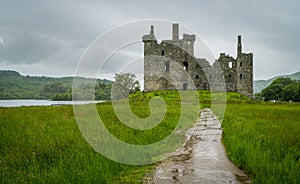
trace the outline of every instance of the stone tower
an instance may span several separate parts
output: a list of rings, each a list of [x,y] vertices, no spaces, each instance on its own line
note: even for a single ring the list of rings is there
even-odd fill
[[[226,91],[231,92],[237,92],[245,95],[252,99],[253,97],[253,54],[251,53],[243,53],[242,50],[241,36],[239,34],[238,38],[237,49],[237,55],[236,59],[228,55],[225,55],[225,53],[220,53],[220,57],[215,61],[219,63],[219,64],[222,70],[226,85]]]
[[[236,70],[237,75],[236,84],[236,92],[238,92],[247,96],[251,98],[253,97],[253,54],[251,53],[243,53],[242,50],[241,36],[239,34],[238,39],[238,46],[237,50],[238,50],[237,54],[236,63],[237,63]]]
[[[194,55],[194,49],[195,35],[184,34],[182,39],[179,38],[179,24],[172,24],[172,40],[164,40],[159,44],[154,34],[154,27],[152,24],[150,28],[150,33],[143,36],[144,48],[144,91],[171,90],[176,90],[210,89],[210,82],[214,82],[214,86],[217,82],[210,79],[216,75],[224,77],[226,85],[226,89],[218,89],[221,91],[225,90],[227,91],[238,92],[252,98],[253,94],[253,54],[251,53],[247,54],[242,52],[241,36],[238,36],[237,53],[236,59],[222,52],[212,67],[206,59],[201,58],[196,58]],[[217,64],[219,65],[222,71],[216,69]]]

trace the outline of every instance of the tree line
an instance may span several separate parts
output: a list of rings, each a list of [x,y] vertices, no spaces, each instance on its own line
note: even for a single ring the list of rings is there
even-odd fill
[[[72,87],[74,77],[54,78],[50,77],[22,76],[18,72],[6,70],[6,71],[0,70],[0,99],[39,99],[62,100],[94,100],[111,100],[113,95],[113,99],[118,99],[126,97],[126,94],[133,93],[137,91],[140,91],[140,87],[135,75],[129,73],[115,74],[115,81],[111,81],[104,79],[92,79],[80,77],[76,77],[78,83]]]
[[[66,86],[60,82],[56,82],[49,84],[45,85],[41,92],[41,96],[45,96],[45,99],[49,99],[57,101],[63,101],[61,100],[67,101],[71,100],[76,97],[76,100],[110,100],[110,97],[111,83],[107,84],[103,82],[99,82],[93,85],[94,84],[88,83],[81,83],[78,87],[74,87],[73,90],[70,86]]]
[[[99,82],[95,85],[91,83],[82,83],[77,87],[73,87],[73,90],[69,87],[65,86],[61,83],[57,82],[47,85],[43,89],[42,94],[48,98],[55,101],[64,100],[109,100],[113,99],[115,100],[127,97],[130,93],[134,93],[140,91],[140,87],[139,83],[136,79],[136,75],[129,73],[124,73],[120,74],[115,74],[115,81],[107,84],[102,81]]]
[[[286,78],[282,77],[274,80],[269,86],[264,89],[263,89],[261,93],[256,94],[256,98],[259,98],[264,100],[265,101],[287,101],[287,102],[291,101],[296,102],[300,102],[300,81],[298,80],[293,80],[290,78]]]

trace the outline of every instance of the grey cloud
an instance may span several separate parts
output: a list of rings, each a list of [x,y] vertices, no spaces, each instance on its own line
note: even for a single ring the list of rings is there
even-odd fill
[[[0,61],[8,61],[15,64],[22,63],[30,63],[45,59],[50,56],[54,54],[60,49],[61,45],[54,40],[49,39],[42,36],[43,35],[39,35],[28,33],[24,33],[19,35],[14,35],[14,37],[8,38],[6,40],[5,44],[1,47],[0,54]]]
[[[212,50],[216,53],[235,50],[236,36],[241,33],[245,39],[245,48],[254,53],[257,70],[256,78],[265,78],[273,76],[275,72],[282,74],[300,69],[298,62],[300,45],[300,38],[298,34],[300,30],[299,11],[300,2],[295,0],[285,2],[279,1],[264,0],[242,1],[238,0],[224,1],[198,0],[180,1],[160,1],[156,0],[146,1],[107,1],[73,1],[69,0],[63,1],[54,0],[50,1],[29,0],[25,1],[2,0],[0,4],[0,67],[5,62],[7,66],[15,64],[25,64],[29,65],[39,63],[45,67],[57,65],[63,73],[63,67],[71,66],[66,71],[65,75],[69,75],[79,59],[84,50],[94,38],[111,28],[130,21],[142,19],[163,19],[178,22],[194,31],[207,42],[208,46],[212,45]],[[116,68],[115,64],[106,65],[105,72],[113,72]],[[262,72],[264,67],[271,67],[269,72]],[[145,33],[135,32],[141,36],[149,31],[147,26]],[[282,57],[286,58],[285,64],[282,64]],[[222,48],[230,44],[233,48]],[[121,55],[114,59],[122,60]],[[270,66],[270,62],[279,64]],[[28,70],[22,73],[29,73],[33,71]],[[124,32],[122,36],[128,34]],[[234,55],[234,52],[229,54]],[[256,46],[256,48],[249,47]]]

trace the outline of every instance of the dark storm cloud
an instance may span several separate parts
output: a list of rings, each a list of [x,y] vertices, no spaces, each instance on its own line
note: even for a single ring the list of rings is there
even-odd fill
[[[20,68],[21,73],[35,74],[37,69],[44,70],[45,75],[71,75],[75,68],[80,56],[92,40],[111,28],[130,21],[142,19],[162,19],[177,22],[189,28],[206,41],[216,58],[219,52],[225,52],[235,56],[236,35],[242,34],[245,52],[254,52],[255,64],[255,78],[264,78],[279,74],[291,73],[300,69],[299,59],[300,39],[298,35],[300,30],[299,11],[300,4],[297,0],[287,2],[266,0],[242,1],[235,0],[227,1],[196,0],[184,1],[96,1],[73,1],[69,0],[61,1],[49,1],[29,0],[25,1],[3,0],[0,4],[0,68],[17,69],[19,65],[32,67]],[[105,68],[106,73],[114,70],[115,66],[111,64]],[[48,67],[55,67],[51,72]],[[138,50],[135,55],[141,56]],[[124,53],[124,57],[131,58]],[[117,60],[122,57],[118,54]],[[39,68],[33,68],[38,64]],[[124,36],[129,33],[123,32]]]

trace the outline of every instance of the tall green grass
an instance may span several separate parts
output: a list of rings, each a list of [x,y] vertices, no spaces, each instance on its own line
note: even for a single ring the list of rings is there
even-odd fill
[[[115,162],[104,157],[95,151],[83,138],[74,118],[72,106],[53,106],[51,107],[34,107],[0,108],[0,177],[1,183],[141,183],[143,176],[155,165],[141,166],[132,166]],[[300,104],[264,104],[251,102],[245,96],[235,93],[227,93],[227,108],[223,124],[223,138],[229,157],[240,167],[248,172],[256,183],[296,183],[300,181],[299,175],[300,121]],[[177,125],[181,107],[179,95],[174,91],[161,91],[163,92],[138,93],[130,96],[131,109],[138,117],[147,117],[150,113],[148,103],[151,98],[159,96],[165,100],[168,108],[166,116],[161,124],[150,130],[140,131],[124,126],[114,114],[112,104],[108,102],[97,105],[97,109],[107,129],[119,139],[134,144],[150,144],[162,139],[171,133]],[[213,96],[209,91],[199,91],[201,108],[210,107]],[[184,119],[186,123],[180,129],[188,129],[189,122],[195,122],[193,115],[198,109],[192,109],[191,118]],[[215,103],[223,103],[221,100]]]
[[[89,145],[82,136],[74,117],[72,106],[53,106],[51,107],[30,107],[8,108],[0,108],[0,177],[1,183],[141,183],[143,176],[154,165],[146,166],[132,166],[115,162],[104,157],[95,151]],[[141,93],[130,96],[130,102],[132,111],[139,117],[146,117],[151,113],[148,104],[149,100],[155,96],[161,96],[166,102],[168,109],[166,115],[161,124],[150,130],[144,131],[140,131],[127,127],[120,122],[113,111],[112,104],[108,102],[97,105],[97,109],[107,129],[118,138],[124,141],[134,144],[149,144],[162,139],[170,134],[176,126],[180,115],[180,99],[176,91],[163,92]],[[184,120],[187,122],[195,122],[196,118],[191,118]],[[193,109],[194,113],[199,109]]]
[[[246,170],[253,177],[253,183],[299,183],[300,181],[300,124],[300,104],[298,103],[273,104],[257,103],[241,103],[239,104],[227,104],[227,108],[223,124],[223,141],[226,147],[227,153],[231,160],[241,168]]]
[[[0,144],[0,176],[2,183],[96,183],[109,183],[118,181],[117,179],[124,171],[129,172],[135,169],[134,167],[117,163],[103,157],[92,149],[85,141],[77,127],[72,111],[72,107],[68,106],[63,106],[59,107],[32,107],[10,108],[0,108],[1,118],[1,124],[0,133],[1,137]]]

